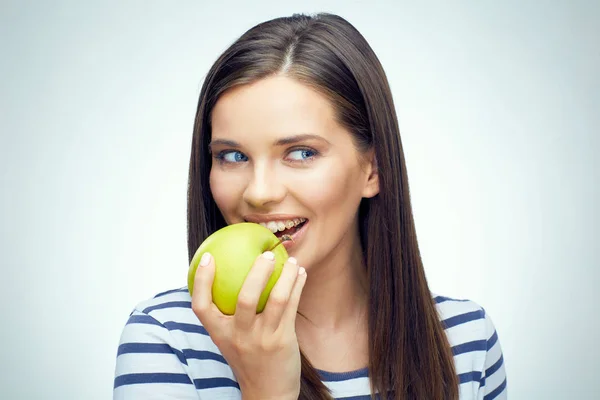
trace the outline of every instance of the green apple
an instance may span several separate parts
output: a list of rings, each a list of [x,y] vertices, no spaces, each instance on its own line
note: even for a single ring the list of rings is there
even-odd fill
[[[257,257],[268,249],[275,254],[275,267],[259,300],[257,307],[257,314],[263,311],[270,293],[280,275],[288,254],[280,239],[275,236],[269,229],[259,224],[246,222],[229,225],[211,234],[199,247],[195,253],[189,267],[188,276],[188,289],[191,296],[193,292],[193,287],[196,271],[203,253],[208,252],[214,257],[215,265],[215,274],[212,289],[212,300],[223,314],[231,315],[235,313],[238,295],[247,276]]]

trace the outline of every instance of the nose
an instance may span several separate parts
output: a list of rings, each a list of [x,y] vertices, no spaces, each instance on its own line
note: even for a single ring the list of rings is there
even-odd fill
[[[277,177],[276,169],[270,167],[265,164],[255,165],[250,181],[249,181],[243,194],[244,201],[255,208],[264,208],[282,201],[286,194],[286,190],[285,186]]]

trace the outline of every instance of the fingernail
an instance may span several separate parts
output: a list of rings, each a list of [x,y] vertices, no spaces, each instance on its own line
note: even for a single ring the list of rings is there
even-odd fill
[[[303,267],[299,267],[299,269],[298,274],[301,275],[305,274],[306,272],[305,268]]]
[[[211,260],[211,256],[210,253],[207,252],[202,255],[200,262],[200,266],[205,267],[209,265]]]
[[[270,251],[267,251],[263,253],[263,257],[269,260],[275,260],[274,253]]]
[[[297,259],[293,257],[289,257],[287,261],[292,264],[297,265]]]

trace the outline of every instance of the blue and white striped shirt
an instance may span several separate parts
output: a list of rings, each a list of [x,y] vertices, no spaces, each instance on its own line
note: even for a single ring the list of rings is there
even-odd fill
[[[191,298],[186,287],[165,292],[139,304],[130,315],[122,333],[117,354],[113,396],[114,400],[133,399],[241,399],[240,390],[232,371],[191,308]],[[455,364],[460,383],[460,400],[487,400],[507,398],[506,378],[502,352],[495,328],[490,318],[482,308],[472,301],[451,299],[436,295],[435,300],[453,351]],[[345,373],[335,373],[320,371],[323,381],[336,399],[370,400],[370,392],[367,368]]]

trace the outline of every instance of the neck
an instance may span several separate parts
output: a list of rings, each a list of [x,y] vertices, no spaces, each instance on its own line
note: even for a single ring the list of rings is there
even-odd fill
[[[339,246],[320,263],[309,267],[307,281],[305,285],[299,307],[298,323],[307,327],[337,331],[342,328],[348,323],[356,323],[359,314],[365,316],[368,298],[367,275],[363,260],[363,255],[358,234],[354,240],[343,240],[344,245]]]

